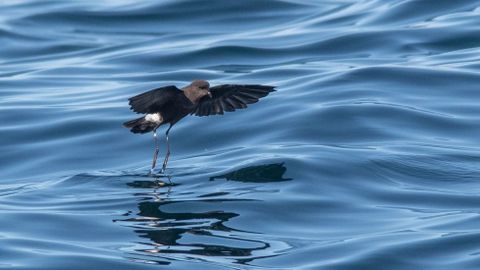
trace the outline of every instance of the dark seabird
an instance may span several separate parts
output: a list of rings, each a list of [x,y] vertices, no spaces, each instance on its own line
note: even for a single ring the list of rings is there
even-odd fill
[[[168,138],[169,132],[173,125],[189,114],[199,116],[205,116],[221,114],[239,109],[246,108],[247,104],[251,104],[257,102],[259,98],[265,97],[271,92],[275,91],[274,86],[258,85],[239,85],[227,84],[211,87],[207,81],[201,80],[196,80],[182,89],[172,85],[151,90],[133,97],[129,99],[129,104],[134,112],[146,115],[139,118],[125,122],[123,125],[128,128],[134,133],[147,133],[153,131],[154,135],[155,149],[152,164],[151,173],[155,167],[159,150],[156,132],[157,128],[164,124],[169,124],[166,134],[167,150],[162,169],[162,174],[165,170],[170,154],[170,147]]]

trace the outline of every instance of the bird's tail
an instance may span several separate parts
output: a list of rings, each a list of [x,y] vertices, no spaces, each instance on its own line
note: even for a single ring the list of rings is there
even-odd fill
[[[157,123],[147,121],[144,116],[136,119],[134,119],[123,123],[123,126],[130,129],[131,132],[136,133],[147,133],[155,129],[158,125]]]

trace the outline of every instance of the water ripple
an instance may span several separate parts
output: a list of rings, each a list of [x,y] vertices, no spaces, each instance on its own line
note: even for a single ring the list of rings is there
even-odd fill
[[[480,108],[478,104],[480,75],[479,1],[470,0],[436,2],[407,0],[275,1],[208,2],[186,1],[135,2],[130,0],[85,2],[37,1],[1,2],[0,31],[0,123],[0,214],[0,269],[125,269],[157,269],[163,265],[175,269],[381,269],[388,265],[389,269],[477,269],[479,265],[479,162]],[[185,85],[194,79],[207,79],[212,83],[255,83],[276,85],[278,91],[243,111],[210,118],[186,118],[171,131],[172,155],[167,175],[147,175],[152,151],[152,136],[132,136],[120,124],[133,116],[125,102],[130,96],[165,84]]]

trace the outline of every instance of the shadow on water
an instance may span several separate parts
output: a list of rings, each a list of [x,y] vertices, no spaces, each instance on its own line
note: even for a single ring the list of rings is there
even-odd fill
[[[226,174],[215,176],[210,177],[210,181],[217,179],[223,179],[242,182],[267,183],[268,182],[276,182],[292,180],[291,178],[283,178],[284,173],[286,172],[286,168],[283,163],[273,163],[275,164],[270,164],[255,166],[251,166],[240,169],[226,173]]]
[[[113,220],[133,229],[142,240],[135,244],[135,248],[131,250],[130,259],[165,265],[169,264],[171,260],[196,260],[210,262],[223,262],[241,264],[247,264],[258,258],[272,257],[280,254],[277,244],[273,244],[259,233],[237,229],[225,223],[241,215],[231,210],[241,208],[237,206],[232,208],[231,204],[245,203],[259,201],[256,199],[240,198],[228,191],[212,192],[213,188],[198,189],[192,194],[184,191],[185,186],[180,179],[169,177],[157,177],[152,180],[136,180],[125,184],[130,187],[143,191],[134,193],[134,197],[140,197],[137,214],[127,213],[128,218]],[[283,176],[287,170],[283,163],[275,163],[241,168],[221,175],[210,177],[210,181],[223,178],[239,182],[266,183],[293,180]],[[181,196],[186,192],[188,196]]]

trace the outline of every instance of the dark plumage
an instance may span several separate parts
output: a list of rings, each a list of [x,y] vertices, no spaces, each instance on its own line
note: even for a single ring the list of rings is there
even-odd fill
[[[220,114],[224,115],[224,112],[230,112],[239,109],[246,108],[248,104],[256,103],[261,98],[267,96],[270,92],[274,91],[274,87],[270,86],[256,85],[221,85],[210,88],[211,97],[206,96],[200,99],[200,101],[191,114],[194,114],[198,116],[204,116]]]
[[[128,128],[134,133],[145,133],[154,131],[154,135],[156,148],[152,165],[152,170],[154,169],[158,152],[158,145],[156,139],[156,129],[163,124],[171,124],[166,132],[167,144],[167,154],[162,169],[164,171],[170,154],[168,140],[168,134],[172,126],[188,114],[193,114],[199,116],[204,116],[222,114],[239,109],[246,108],[248,104],[256,103],[260,98],[267,96],[271,92],[275,91],[274,86],[254,85],[235,85],[229,84],[210,87],[208,82],[203,80],[196,80],[181,90],[172,85],[151,90],[133,97],[129,99],[130,108],[137,113],[145,114],[145,116],[125,122],[123,125]]]

